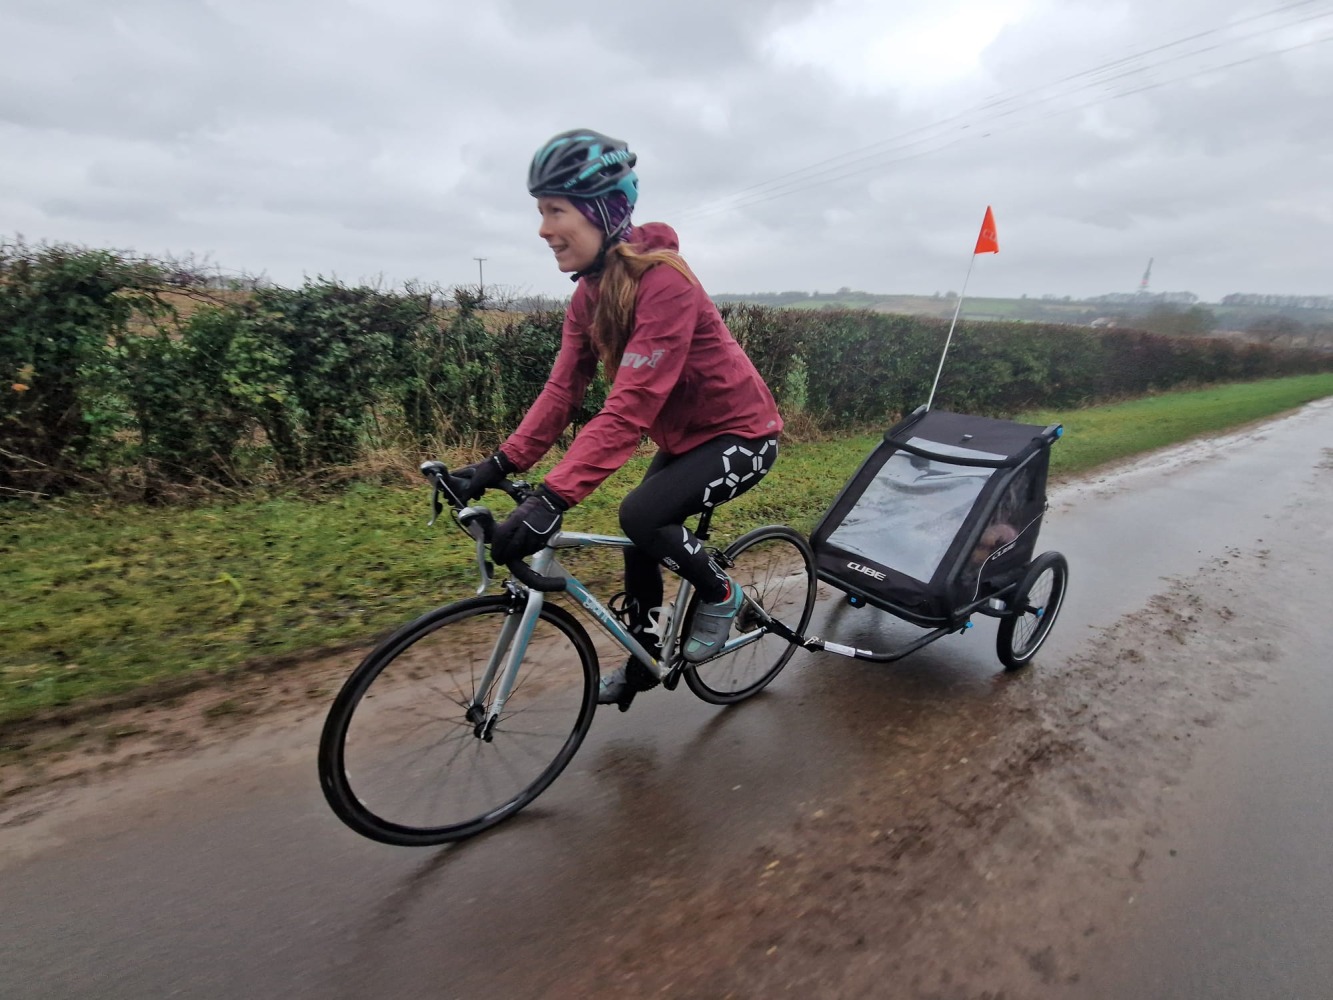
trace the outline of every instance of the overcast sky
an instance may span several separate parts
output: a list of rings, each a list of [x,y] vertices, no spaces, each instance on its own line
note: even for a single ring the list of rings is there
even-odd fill
[[[0,0],[0,235],[200,258],[227,273],[263,274],[286,286],[315,275],[388,282],[475,283],[483,256],[485,281],[513,292],[565,296],[571,289],[536,234],[538,218],[524,183],[531,153],[553,132],[587,126],[626,139],[639,155],[641,197],[634,221],[666,220],[679,231],[683,252],[711,293],[852,288],[921,294],[960,288],[986,205],[994,206],[1001,253],[977,258],[968,295],[1085,295],[1134,290],[1152,257],[1151,291],[1192,291],[1211,302],[1232,291],[1333,295],[1333,0],[673,0],[669,2],[499,0]]]

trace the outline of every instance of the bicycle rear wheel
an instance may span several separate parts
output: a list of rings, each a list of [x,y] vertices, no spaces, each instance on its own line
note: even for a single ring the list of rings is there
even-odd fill
[[[724,553],[731,564],[727,571],[751,601],[795,632],[803,634],[812,614],[816,592],[815,557],[805,537],[787,526],[767,526],[753,530],[734,542]],[[734,704],[759,692],[773,680],[790,659],[798,647],[773,634],[768,632],[749,644],[685,669],[684,678],[692,693],[712,704]],[[762,628],[747,603],[738,614],[732,637]],[[697,593],[686,621],[690,620],[697,601]]]
[[[567,765],[588,731],[595,709],[597,657],[585,630],[568,612],[548,604],[542,608],[513,689],[493,729],[485,733],[485,710],[495,692],[478,689],[504,624],[522,611],[504,596],[487,596],[442,607],[406,625],[374,649],[349,677],[332,705],[322,733],[318,762],[322,789],[335,814],[353,830],[376,841],[403,846],[427,846],[468,838],[510,817],[536,798]]]

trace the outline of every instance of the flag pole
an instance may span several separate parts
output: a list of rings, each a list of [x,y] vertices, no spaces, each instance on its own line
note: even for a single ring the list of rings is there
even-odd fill
[[[961,310],[961,306],[966,293],[967,285],[977,256],[982,253],[998,253],[998,242],[992,208],[988,204],[983,220],[981,228],[958,299],[953,317],[925,409],[929,412],[940,379],[947,354]]]
[[[977,254],[973,254],[970,258],[969,265],[958,300],[935,377],[926,406],[927,411],[929,411],[940,379],[947,354],[958,318],[968,282]]]

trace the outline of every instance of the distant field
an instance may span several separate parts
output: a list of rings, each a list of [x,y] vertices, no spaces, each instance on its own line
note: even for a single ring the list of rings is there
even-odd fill
[[[969,298],[964,299],[960,319],[979,321],[1019,321],[1061,323],[1085,325],[1093,319],[1105,315],[1109,307],[1089,303],[997,298]],[[918,295],[853,295],[783,303],[781,307],[811,311],[823,309],[863,309],[873,311],[951,319],[957,304],[956,298]]]
[[[1146,314],[1146,307],[1129,303],[1102,303],[1062,299],[969,297],[964,300],[960,319],[977,321],[1016,321],[1086,325],[1100,317]],[[853,291],[848,293],[828,294],[793,300],[787,295],[753,296],[755,304],[812,311],[823,309],[857,309],[951,319],[958,301],[946,295],[883,295]],[[1242,307],[1201,302],[1196,305],[1213,313],[1219,330],[1239,331],[1264,318],[1279,315],[1290,317],[1306,326],[1333,327],[1333,310]]]

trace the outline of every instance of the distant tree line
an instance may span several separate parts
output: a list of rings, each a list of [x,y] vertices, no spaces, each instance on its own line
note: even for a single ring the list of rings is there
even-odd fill
[[[1199,301],[1199,297],[1191,292],[1148,292],[1140,291],[1132,293],[1109,293],[1089,298],[1083,301],[1100,304],[1136,305],[1142,308],[1148,308],[1160,304],[1179,305],[1193,305]]]
[[[777,292],[725,293],[715,296],[716,301],[778,306],[815,301],[837,302],[847,300],[881,302],[926,297],[861,291],[845,286],[834,292],[804,291],[798,290]],[[1189,291],[1165,292],[1116,292],[1083,298],[1046,294],[1036,297],[1042,301],[1081,305],[1137,306],[1140,311],[1159,305],[1190,306],[1200,302],[1199,296]],[[1264,308],[1279,310],[1333,311],[1333,296],[1305,295],[1275,295],[1244,293],[1232,293],[1223,297],[1219,304],[1227,307]],[[957,292],[935,292],[930,298],[956,300]],[[1029,300],[1029,295],[1023,294],[1019,301]]]
[[[480,289],[458,288],[446,303],[433,288],[388,290],[315,279],[294,290],[266,284],[220,292],[177,266],[103,250],[0,244],[0,496],[34,499],[78,489],[156,500],[169,500],[187,490],[243,489],[259,484],[373,473],[377,455],[472,455],[494,446],[516,425],[542,387],[558,348],[563,310],[502,314],[484,309]],[[1333,353],[1195,337],[1188,310],[1175,334],[1022,322],[960,322],[936,399],[946,409],[1004,415],[1034,406],[1072,407],[1184,385],[1333,370]],[[926,400],[949,323],[935,318],[846,309],[805,311],[732,303],[722,305],[725,318],[767,381],[792,424],[838,431],[883,426]],[[574,430],[601,407],[607,384],[600,378],[589,392]]]
[[[1295,347],[1333,348],[1333,316],[1310,311],[1273,313],[1262,309],[1246,309],[1234,306],[1226,308],[1226,319],[1219,316],[1217,310],[1197,305],[1188,308],[1167,304],[1157,304],[1140,313],[1110,313],[1117,325],[1133,327],[1168,336],[1183,337],[1197,337],[1211,335],[1223,329],[1232,334],[1242,334],[1249,339],[1265,343]]]
[[[1284,309],[1333,310],[1333,296],[1302,296],[1251,294],[1229,294],[1221,300],[1223,305],[1232,306],[1258,307]]]

